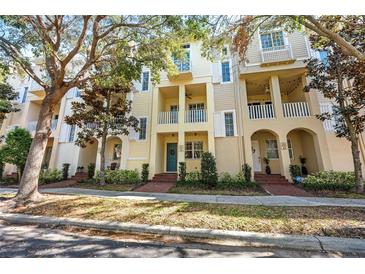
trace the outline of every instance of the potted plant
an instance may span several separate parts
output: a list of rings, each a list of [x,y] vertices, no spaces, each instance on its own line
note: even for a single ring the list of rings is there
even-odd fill
[[[271,169],[269,165],[270,161],[267,157],[264,157],[264,161],[266,165],[265,170],[266,174],[270,175],[271,173]]]
[[[308,171],[306,167],[305,168],[306,158],[302,156],[299,156],[299,158],[301,165],[301,172],[303,176],[304,176],[308,175]]]

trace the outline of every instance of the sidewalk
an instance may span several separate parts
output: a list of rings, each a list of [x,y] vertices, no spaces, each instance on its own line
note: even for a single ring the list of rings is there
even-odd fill
[[[107,231],[119,232],[140,233],[166,235],[195,238],[203,238],[220,239],[240,241],[249,246],[268,247],[274,247],[325,252],[331,251],[340,252],[358,253],[365,254],[365,240],[361,239],[314,236],[291,235],[281,234],[263,233],[223,230],[200,229],[194,228],[185,228],[172,226],[154,225],[137,224],[84,219],[51,217],[45,216],[37,216],[22,214],[1,213],[0,219],[10,223],[19,224],[45,225],[58,226],[69,226]]]
[[[92,196],[104,198],[111,198],[135,200],[155,200],[168,201],[191,202],[223,204],[248,205],[279,206],[327,206],[350,207],[361,207],[365,208],[365,199],[354,199],[334,198],[312,197],[277,196],[239,196],[217,195],[199,195],[181,194],[159,193],[137,192],[124,192],[74,188],[56,188],[52,189],[39,189],[43,193],[60,194],[77,195]],[[0,188],[0,193],[16,193],[17,189],[5,188]]]

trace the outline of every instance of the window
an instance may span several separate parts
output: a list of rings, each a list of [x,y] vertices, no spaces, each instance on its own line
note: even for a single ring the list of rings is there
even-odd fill
[[[221,65],[222,71],[222,82],[229,82],[231,81],[230,70],[230,62],[228,61],[224,62],[223,61]]]
[[[149,81],[149,72],[143,72],[142,77],[142,91],[148,91]]]
[[[140,128],[139,135],[139,140],[146,140],[146,130],[147,122],[147,118],[141,118],[139,119],[140,125],[139,123]]]
[[[266,140],[267,156],[268,159],[277,159],[279,158],[278,151],[277,141],[275,140]]]
[[[121,157],[122,144],[114,144],[113,153],[113,160],[119,160]]]
[[[171,105],[170,107],[170,111],[173,112],[177,112],[179,107],[178,105]]]
[[[194,142],[186,142],[185,145],[185,158],[188,159],[200,159],[203,152],[203,142],[201,141],[196,141]]]
[[[226,45],[222,50],[222,52],[223,56],[227,56],[228,54],[228,48]]]
[[[194,104],[189,104],[189,110],[204,110],[204,103],[196,103]]]
[[[24,91],[22,98],[21,103],[25,103],[26,101],[28,90],[30,88],[26,87],[25,86]]]
[[[71,125],[70,128],[69,136],[68,140],[69,142],[73,142],[75,137],[76,127],[76,125]]]
[[[76,88],[75,91],[75,97],[77,98],[81,97],[81,90]]]
[[[225,127],[225,135],[228,136],[234,136],[234,130],[233,113],[231,112],[227,113],[224,113]]]
[[[177,67],[178,71],[181,72],[190,71],[190,45],[188,44],[184,45],[181,47],[185,50],[185,54],[182,59],[177,58],[174,54],[173,56],[173,59],[174,63]]]
[[[294,159],[293,158],[294,153],[293,155],[293,149],[292,144],[290,139],[287,139],[287,143],[289,155],[290,159]]]
[[[261,46],[264,51],[267,50],[277,50],[282,49],[285,44],[284,39],[284,35],[282,31],[278,31],[278,32],[267,33],[263,34],[260,35],[261,45]]]
[[[320,50],[322,51],[319,51],[319,57],[322,63],[327,66],[328,64],[328,52],[324,50]]]

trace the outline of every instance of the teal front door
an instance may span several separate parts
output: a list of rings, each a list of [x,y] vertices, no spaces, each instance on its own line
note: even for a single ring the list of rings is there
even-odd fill
[[[176,172],[177,170],[177,144],[175,143],[167,143],[167,163],[166,168],[167,172]]]

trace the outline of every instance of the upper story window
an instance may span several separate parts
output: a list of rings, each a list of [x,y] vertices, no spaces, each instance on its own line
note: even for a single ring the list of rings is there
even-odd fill
[[[76,129],[76,125],[71,125],[70,128],[68,139],[69,142],[73,142],[75,138]]]
[[[266,51],[283,49],[285,45],[285,43],[283,31],[275,31],[277,32],[266,33],[260,34],[261,46],[263,51]]]
[[[25,103],[27,98],[28,90],[30,88],[26,87],[25,86],[22,98],[21,103]]]
[[[230,62],[228,61],[226,61],[221,63],[222,77],[222,82],[229,82],[231,81],[230,68]]]
[[[147,71],[148,72],[143,72],[142,77],[142,91],[148,91],[149,85],[149,72]]]
[[[182,47],[185,51],[185,53],[182,59],[175,56],[173,56],[173,61],[175,65],[176,65],[179,72],[186,72],[191,70],[190,65],[190,45],[188,44],[184,45]]]
[[[228,136],[234,136],[234,124],[233,113],[231,112],[226,112],[225,114],[224,112],[225,129],[225,135]]]
[[[228,56],[228,47],[226,46],[224,46],[222,50],[222,53],[224,57]]]
[[[139,134],[139,140],[146,140],[146,136],[147,122],[147,118],[145,117],[139,119],[139,125],[140,129]]]
[[[320,50],[322,51],[319,51],[319,58],[324,65],[328,65],[328,52],[324,50]]]

